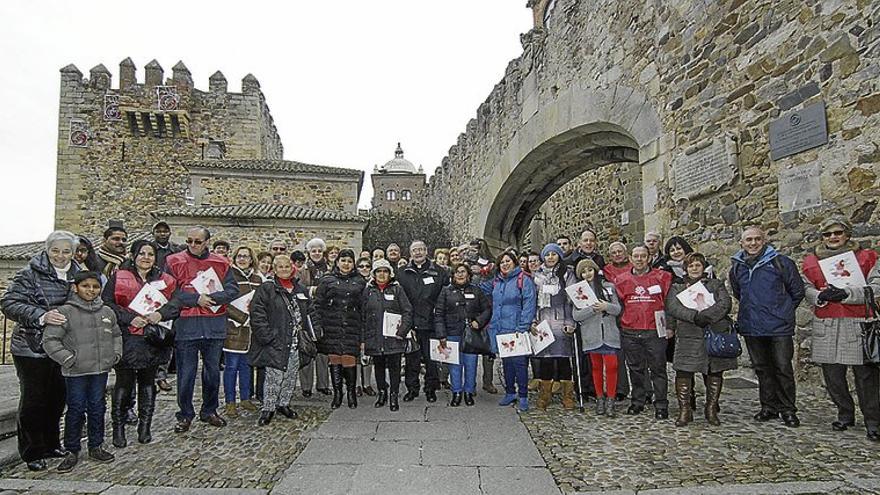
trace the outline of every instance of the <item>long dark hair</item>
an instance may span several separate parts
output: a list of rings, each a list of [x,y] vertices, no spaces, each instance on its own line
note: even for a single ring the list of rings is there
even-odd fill
[[[86,269],[90,271],[100,271],[98,267],[99,263],[97,255],[92,243],[85,237],[81,235],[77,235],[80,244],[84,245],[87,249],[87,253],[86,258],[83,263]]]

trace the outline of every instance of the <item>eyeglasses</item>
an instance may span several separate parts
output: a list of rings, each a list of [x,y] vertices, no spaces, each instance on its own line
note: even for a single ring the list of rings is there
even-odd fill
[[[372,267],[369,265],[358,265],[358,269],[368,269]]]
[[[276,246],[271,248],[271,251],[276,252],[286,252],[287,248],[282,246]]]
[[[197,239],[188,239],[190,238],[186,239],[185,243],[189,245],[201,245],[205,243],[206,242],[205,240]]]
[[[824,238],[829,238],[833,236],[835,236],[839,237],[844,235],[845,234],[845,230],[834,230],[836,231],[825,232],[821,233]]]
[[[251,256],[248,254],[238,254],[236,257],[236,259],[251,259]]]

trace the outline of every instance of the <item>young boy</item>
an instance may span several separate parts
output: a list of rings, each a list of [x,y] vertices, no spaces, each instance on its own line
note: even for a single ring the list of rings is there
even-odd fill
[[[60,326],[48,325],[44,331],[43,346],[49,357],[61,365],[66,385],[66,399],[67,409],[64,428],[64,445],[68,452],[58,467],[59,472],[68,472],[76,466],[81,448],[80,437],[84,419],[87,412],[89,458],[99,462],[113,462],[114,455],[104,450],[102,444],[104,439],[105,391],[109,372],[122,356],[122,336],[113,311],[102,303],[100,275],[95,271],[78,272],[74,277],[73,292],[66,303],[57,310],[66,317],[66,322]]]

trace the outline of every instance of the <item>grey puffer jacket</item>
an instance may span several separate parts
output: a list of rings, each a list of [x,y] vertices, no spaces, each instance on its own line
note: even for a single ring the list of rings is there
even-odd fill
[[[610,282],[604,281],[602,286],[607,304],[606,311],[596,312],[589,306],[583,309],[573,308],[572,316],[579,325],[582,346],[580,352],[589,352],[600,348],[604,345],[616,349],[621,349],[620,332],[617,323],[617,318],[622,310],[615,287]]]
[[[113,310],[104,304],[99,297],[89,303],[73,293],[67,303],[57,310],[68,319],[62,326],[48,325],[44,331],[43,346],[49,357],[61,365],[63,377],[72,377],[99,374],[109,372],[122,356],[122,335]]]
[[[12,335],[10,351],[15,356],[46,358],[42,345],[44,326],[39,323],[40,318],[47,312],[63,305],[68,300],[73,275],[82,269],[73,261],[65,279],[59,278],[49,260],[47,253],[44,251],[31,259],[27,267],[17,273],[12,283],[0,302],[4,314],[11,320],[17,322]]]

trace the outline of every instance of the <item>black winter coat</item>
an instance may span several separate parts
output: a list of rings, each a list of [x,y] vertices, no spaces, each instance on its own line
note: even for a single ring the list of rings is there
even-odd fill
[[[446,270],[429,261],[425,261],[420,270],[412,261],[399,271],[397,280],[405,290],[409,301],[412,306],[413,316],[412,326],[421,334],[432,334],[434,330],[433,318],[435,305],[442,288],[450,283],[449,275]]]
[[[129,309],[116,303],[118,270],[110,278],[103,288],[102,297],[104,302],[116,315],[117,323],[121,330],[123,346],[122,359],[116,364],[116,368],[127,369],[143,369],[168,363],[171,356],[172,346],[160,347],[153,345],[146,340],[143,335],[133,335],[129,330],[132,320],[138,315]],[[158,312],[163,316],[163,320],[171,320],[179,316],[179,307],[171,304],[165,304]],[[157,266],[147,274],[146,283],[154,282],[160,279],[164,274],[173,284],[173,278],[161,271]],[[133,271],[126,261],[119,270]],[[139,279],[135,269],[135,277]]]
[[[477,321],[480,329],[484,328],[491,318],[491,305],[488,298],[478,286],[468,283],[463,286],[458,286],[453,283],[444,287],[441,291],[435,306],[434,325],[436,337],[441,339],[450,336],[462,336],[464,327],[470,325],[472,321]]]
[[[308,329],[311,321],[311,330],[317,336],[321,335],[320,319],[308,294],[308,290],[296,278],[293,290],[290,294],[276,280],[272,279],[265,282],[257,289],[250,306],[250,314],[252,337],[251,345],[247,354],[250,364],[255,367],[269,367],[286,371],[290,354],[297,346],[294,324],[288,308],[288,301],[295,310],[299,310],[302,324]],[[312,360],[300,353],[300,368],[306,367]]]
[[[71,261],[71,266],[66,279],[60,279],[50,262],[47,253],[44,251],[31,259],[27,267],[17,273],[0,303],[3,312],[8,319],[17,322],[12,334],[10,352],[14,355],[29,357],[46,357],[42,344],[44,326],[39,324],[40,317],[50,310],[61,306],[67,301],[74,274],[81,269],[75,261]]]
[[[359,352],[362,319],[361,312],[362,307],[361,300],[366,284],[365,280],[354,270],[344,275],[336,267],[332,272],[319,280],[315,295],[315,305],[321,319],[323,335],[317,344],[318,353],[326,354],[349,355],[357,356]]]
[[[404,290],[397,282],[392,281],[384,290],[380,290],[373,280],[367,284],[362,296],[363,314],[362,335],[361,340],[365,346],[365,354],[372,356],[381,355],[400,354],[404,352],[406,344],[405,338],[412,327],[412,308]],[[402,315],[402,322],[397,334],[401,338],[383,337],[383,319],[385,311]]]

